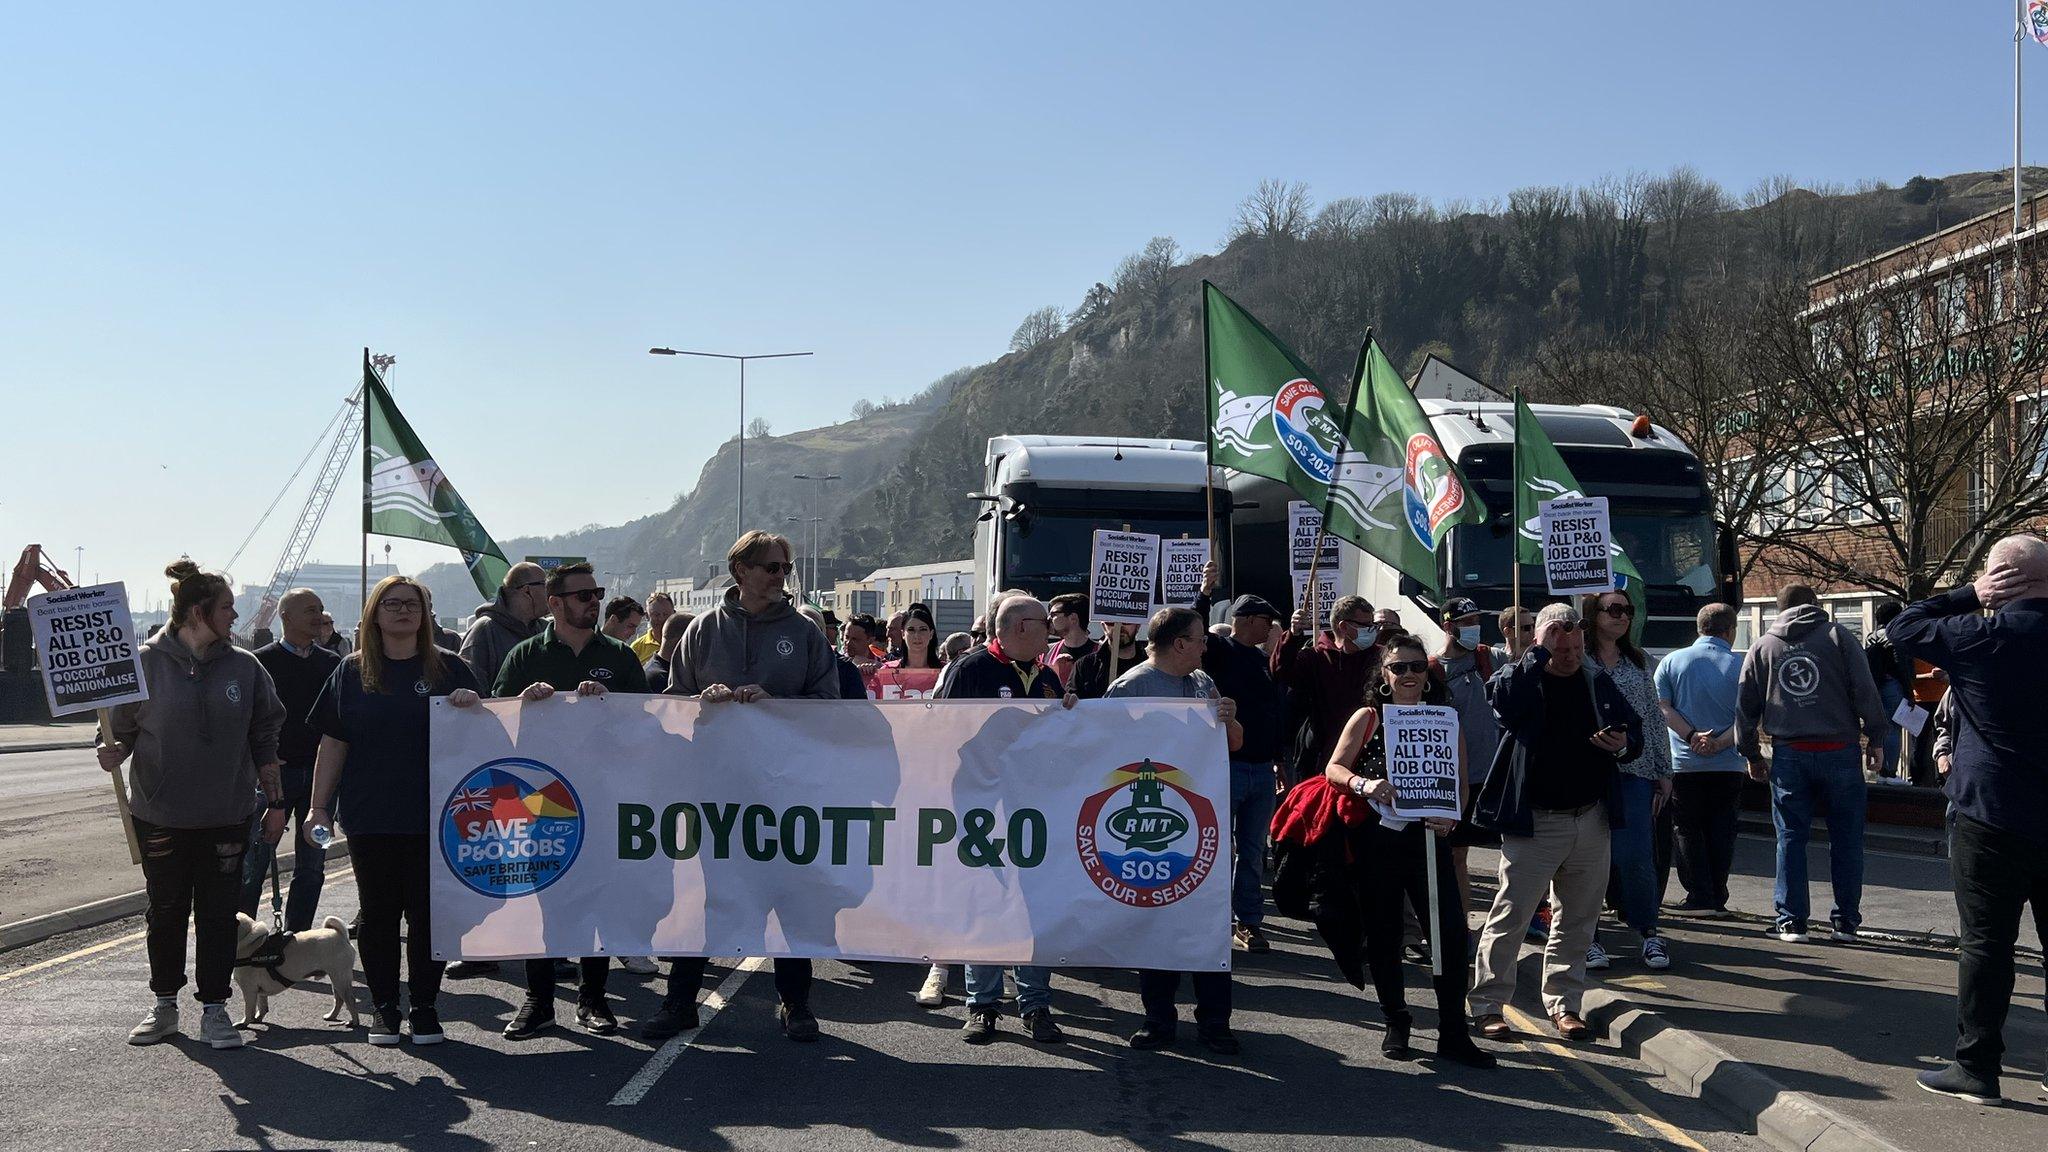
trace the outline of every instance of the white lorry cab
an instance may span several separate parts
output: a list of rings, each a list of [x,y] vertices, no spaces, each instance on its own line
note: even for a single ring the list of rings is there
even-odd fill
[[[1696,611],[1712,601],[1741,604],[1733,535],[1714,521],[1707,478],[1694,452],[1668,430],[1614,406],[1531,405],[1531,410],[1587,495],[1609,499],[1613,533],[1642,575],[1649,604],[1643,646],[1657,655],[1688,645],[1696,638]],[[1491,617],[1511,603],[1513,574],[1513,404],[1419,400],[1439,440],[1488,512],[1486,523],[1458,525],[1437,552],[1442,598],[1472,599]],[[1295,608],[1286,534],[1288,502],[1299,498],[1281,483],[1232,471],[1228,479],[1237,510],[1228,533],[1234,540],[1231,592],[1256,592],[1290,612]],[[1433,653],[1442,646],[1441,600],[1435,592],[1348,544],[1340,546],[1339,594],[1361,594],[1377,608],[1395,608],[1407,630],[1420,635]],[[1531,611],[1551,601],[1540,564],[1521,568],[1521,603]],[[1482,634],[1488,643],[1500,643],[1497,619],[1487,619]]]
[[[993,437],[987,443],[983,490],[969,495],[984,506],[974,531],[974,611],[982,615],[993,591],[1020,588],[1044,599],[1067,592],[1087,593],[1094,531],[1104,529],[1150,533],[1166,539],[1207,538],[1211,497],[1221,539],[1212,546],[1212,557],[1228,572],[1227,532],[1232,498],[1221,469],[1209,466],[1204,443],[1186,440],[1027,435]]]

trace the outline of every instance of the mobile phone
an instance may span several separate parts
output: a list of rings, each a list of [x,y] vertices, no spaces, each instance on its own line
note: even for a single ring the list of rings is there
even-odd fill
[[[1611,725],[1600,730],[1596,735],[1602,737],[1625,734],[1625,726],[1615,725]]]

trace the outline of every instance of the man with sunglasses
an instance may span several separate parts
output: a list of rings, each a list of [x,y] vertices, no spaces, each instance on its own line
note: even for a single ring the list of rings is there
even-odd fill
[[[666,694],[693,697],[707,705],[745,704],[772,699],[840,699],[840,670],[822,628],[800,614],[784,583],[794,568],[789,540],[757,529],[743,534],[728,551],[728,567],[734,582],[719,605],[696,617],[684,631],[673,656]],[[641,1030],[646,1040],[661,1040],[698,1025],[696,998],[703,984],[707,957],[675,957],[661,1008]],[[773,960],[780,1026],[791,1041],[817,1041],[821,1031],[809,1003],[814,969],[810,959],[783,957]]]
[[[1502,834],[1498,889],[1482,933],[1470,1001],[1482,1036],[1505,1040],[1511,1033],[1502,1012],[1513,997],[1522,936],[1546,891],[1553,897],[1553,923],[1546,946],[1541,990],[1544,1007],[1562,1039],[1577,1041],[1591,1034],[1580,1014],[1588,949],[1593,942],[1611,865],[1611,829],[1620,818],[1618,764],[1635,759],[1642,750],[1643,724],[1613,681],[1586,662],[1581,615],[1568,604],[1549,604],[1536,617],[1536,642],[1518,661],[1496,674],[1488,690],[1504,731],[1494,763],[1474,807],[1473,822]]]
[[[597,630],[606,589],[597,585],[591,564],[579,562],[563,565],[544,579],[551,622],[512,649],[501,664],[491,695],[501,698],[516,696],[530,703],[544,701],[558,691],[593,697],[612,691],[645,694],[647,686],[642,666],[628,645]],[[512,1041],[530,1039],[554,1024],[555,962],[551,958],[525,961],[527,996],[503,1034]],[[581,958],[577,1024],[594,1035],[611,1034],[618,1022],[606,1002],[609,959],[601,956]]]
[[[473,622],[460,643],[459,654],[470,667],[478,683],[487,687],[496,683],[498,672],[507,654],[517,645],[534,634],[537,620],[547,611],[546,575],[539,565],[522,561],[509,569],[494,600],[478,606]]]

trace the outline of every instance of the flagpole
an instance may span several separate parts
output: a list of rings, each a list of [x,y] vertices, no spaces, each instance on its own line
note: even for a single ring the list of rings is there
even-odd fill
[[[1519,620],[1522,609],[1521,584],[1521,564],[1519,559],[1521,523],[1519,512],[1522,487],[1521,463],[1519,457],[1520,438],[1519,421],[1522,408],[1521,391],[1517,385],[1512,391],[1514,410],[1512,418],[1510,519],[1511,523],[1510,563],[1512,576],[1511,626],[1519,630]],[[1512,651],[1512,637],[1504,637]]]
[[[362,436],[363,442],[363,484],[361,496],[361,515],[359,589],[359,604],[367,605],[367,590],[368,542],[370,534],[371,510],[370,499],[372,430],[370,420],[372,412],[369,382],[373,372],[369,351],[366,346],[363,350],[365,382],[362,395],[365,406]],[[360,617],[356,631],[359,637],[364,621]]]
[[[1207,531],[1213,558],[1217,538],[1215,517],[1213,445],[1216,433],[1215,382],[1211,375],[1210,340],[1207,293],[1209,283],[1205,278],[1202,309],[1203,317],[1204,361],[1202,386],[1205,396],[1205,409],[1209,423],[1204,436],[1205,456],[1205,486]]]
[[[2013,233],[2016,238],[2022,227],[2022,112],[2021,89],[2023,40],[2026,34],[2025,0],[2015,0],[2015,24],[2013,40],[2014,53],[2013,88]]]

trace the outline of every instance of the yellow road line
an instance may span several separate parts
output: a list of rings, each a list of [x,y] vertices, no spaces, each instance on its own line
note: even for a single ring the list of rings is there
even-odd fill
[[[1652,1109],[1563,1044],[1541,1038],[1537,1023],[1522,1012],[1510,1006],[1504,1009],[1505,1018],[1523,1035],[1520,1039],[1525,1043],[1541,1048],[1565,1060],[1566,1064],[1602,1090],[1609,1097],[1667,1141],[1690,1152],[1711,1152],[1707,1148],[1678,1128],[1656,1115]]]
[[[145,930],[100,943],[18,969],[0,974],[0,983],[16,979],[145,939],[147,934]]]

